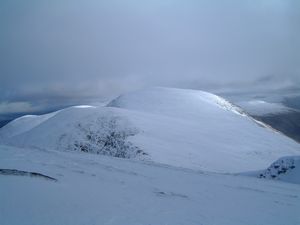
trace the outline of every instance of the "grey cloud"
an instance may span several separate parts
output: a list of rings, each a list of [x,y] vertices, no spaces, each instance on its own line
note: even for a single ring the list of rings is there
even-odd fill
[[[296,0],[249,0],[245,1],[233,0],[193,0],[181,1],[177,0],[161,1],[116,0],[104,1],[73,1],[69,0],[59,1],[13,1],[5,0],[0,2],[0,24],[1,28],[0,43],[0,101],[23,101],[38,105],[55,104],[58,100],[60,105],[100,100],[112,97],[123,92],[154,85],[204,89],[208,90],[231,89],[248,86],[271,74],[279,77],[277,83],[300,76],[300,32],[298,28],[300,19],[300,2]],[[265,83],[266,88],[274,88],[275,82]]]
[[[26,113],[35,112],[42,109],[38,108],[40,107],[36,107],[32,106],[29,102],[3,102],[1,103],[0,104],[0,115],[4,114],[17,113]]]

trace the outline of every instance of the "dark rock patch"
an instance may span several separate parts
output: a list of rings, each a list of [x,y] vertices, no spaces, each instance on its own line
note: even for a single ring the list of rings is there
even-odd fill
[[[54,178],[40,173],[34,172],[23,171],[14,169],[0,169],[0,175],[6,175],[21,176],[25,176],[41,178],[48,180],[55,181],[57,181],[58,180]]]

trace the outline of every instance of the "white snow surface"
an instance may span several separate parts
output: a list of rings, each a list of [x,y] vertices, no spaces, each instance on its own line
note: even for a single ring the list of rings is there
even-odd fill
[[[105,225],[224,225],[284,225],[300,225],[300,186],[293,184],[244,176],[225,175],[180,168],[149,162],[132,160],[78,152],[68,152],[48,150],[19,148],[0,145],[0,169],[14,169],[24,171],[40,173],[57,179],[57,182],[38,177],[4,175],[0,173],[0,221],[1,225]]]
[[[273,162],[279,158],[288,155],[299,155],[299,144],[279,133],[257,123],[251,118],[244,114],[241,110],[224,99],[210,93],[199,91],[168,88],[151,88],[123,95],[110,102],[107,106],[83,107],[73,107],[61,110],[50,117],[34,126],[27,124],[15,124],[12,130],[6,131],[10,124],[1,129],[2,142],[6,144],[21,147],[49,150],[71,151],[76,150],[127,158],[132,158],[160,163],[179,167],[216,172],[228,172],[232,173],[258,170],[266,168]]]

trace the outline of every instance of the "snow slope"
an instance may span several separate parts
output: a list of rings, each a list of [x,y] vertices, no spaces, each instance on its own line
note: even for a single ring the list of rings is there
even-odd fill
[[[144,90],[123,95],[110,102],[107,106],[83,107],[73,107],[62,110],[38,125],[25,132],[20,132],[21,127],[14,126],[16,135],[4,138],[3,143],[22,147],[31,147],[49,150],[60,150],[89,152],[125,158],[133,158],[181,167],[202,170],[218,172],[240,172],[258,170],[266,168],[274,161],[283,156],[290,155],[299,155],[299,144],[259,123],[246,115],[237,107],[217,96],[206,92],[168,88],[150,88]]]
[[[194,225],[262,225],[296,225],[300,224],[299,210],[300,206],[300,186],[288,183],[267,180],[244,176],[224,175],[190,170],[148,162],[121,159],[77,152],[68,152],[33,149],[22,149],[0,145],[0,169],[11,169],[39,173],[57,179],[57,182],[38,176],[33,177],[25,176],[0,175],[0,225],[99,225]]]

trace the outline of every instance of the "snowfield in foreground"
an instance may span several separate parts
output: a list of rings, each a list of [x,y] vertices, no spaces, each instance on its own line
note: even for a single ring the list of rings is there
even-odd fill
[[[14,147],[0,146],[0,164],[2,168],[32,172],[36,172],[57,179],[56,182],[43,177],[0,175],[0,217],[1,225],[95,225],[167,225],[225,225],[281,225],[285,224],[292,225],[300,224],[300,185],[244,176],[225,175],[180,168],[148,162],[136,161],[76,152],[70,152],[50,151],[34,149],[22,149]]]

